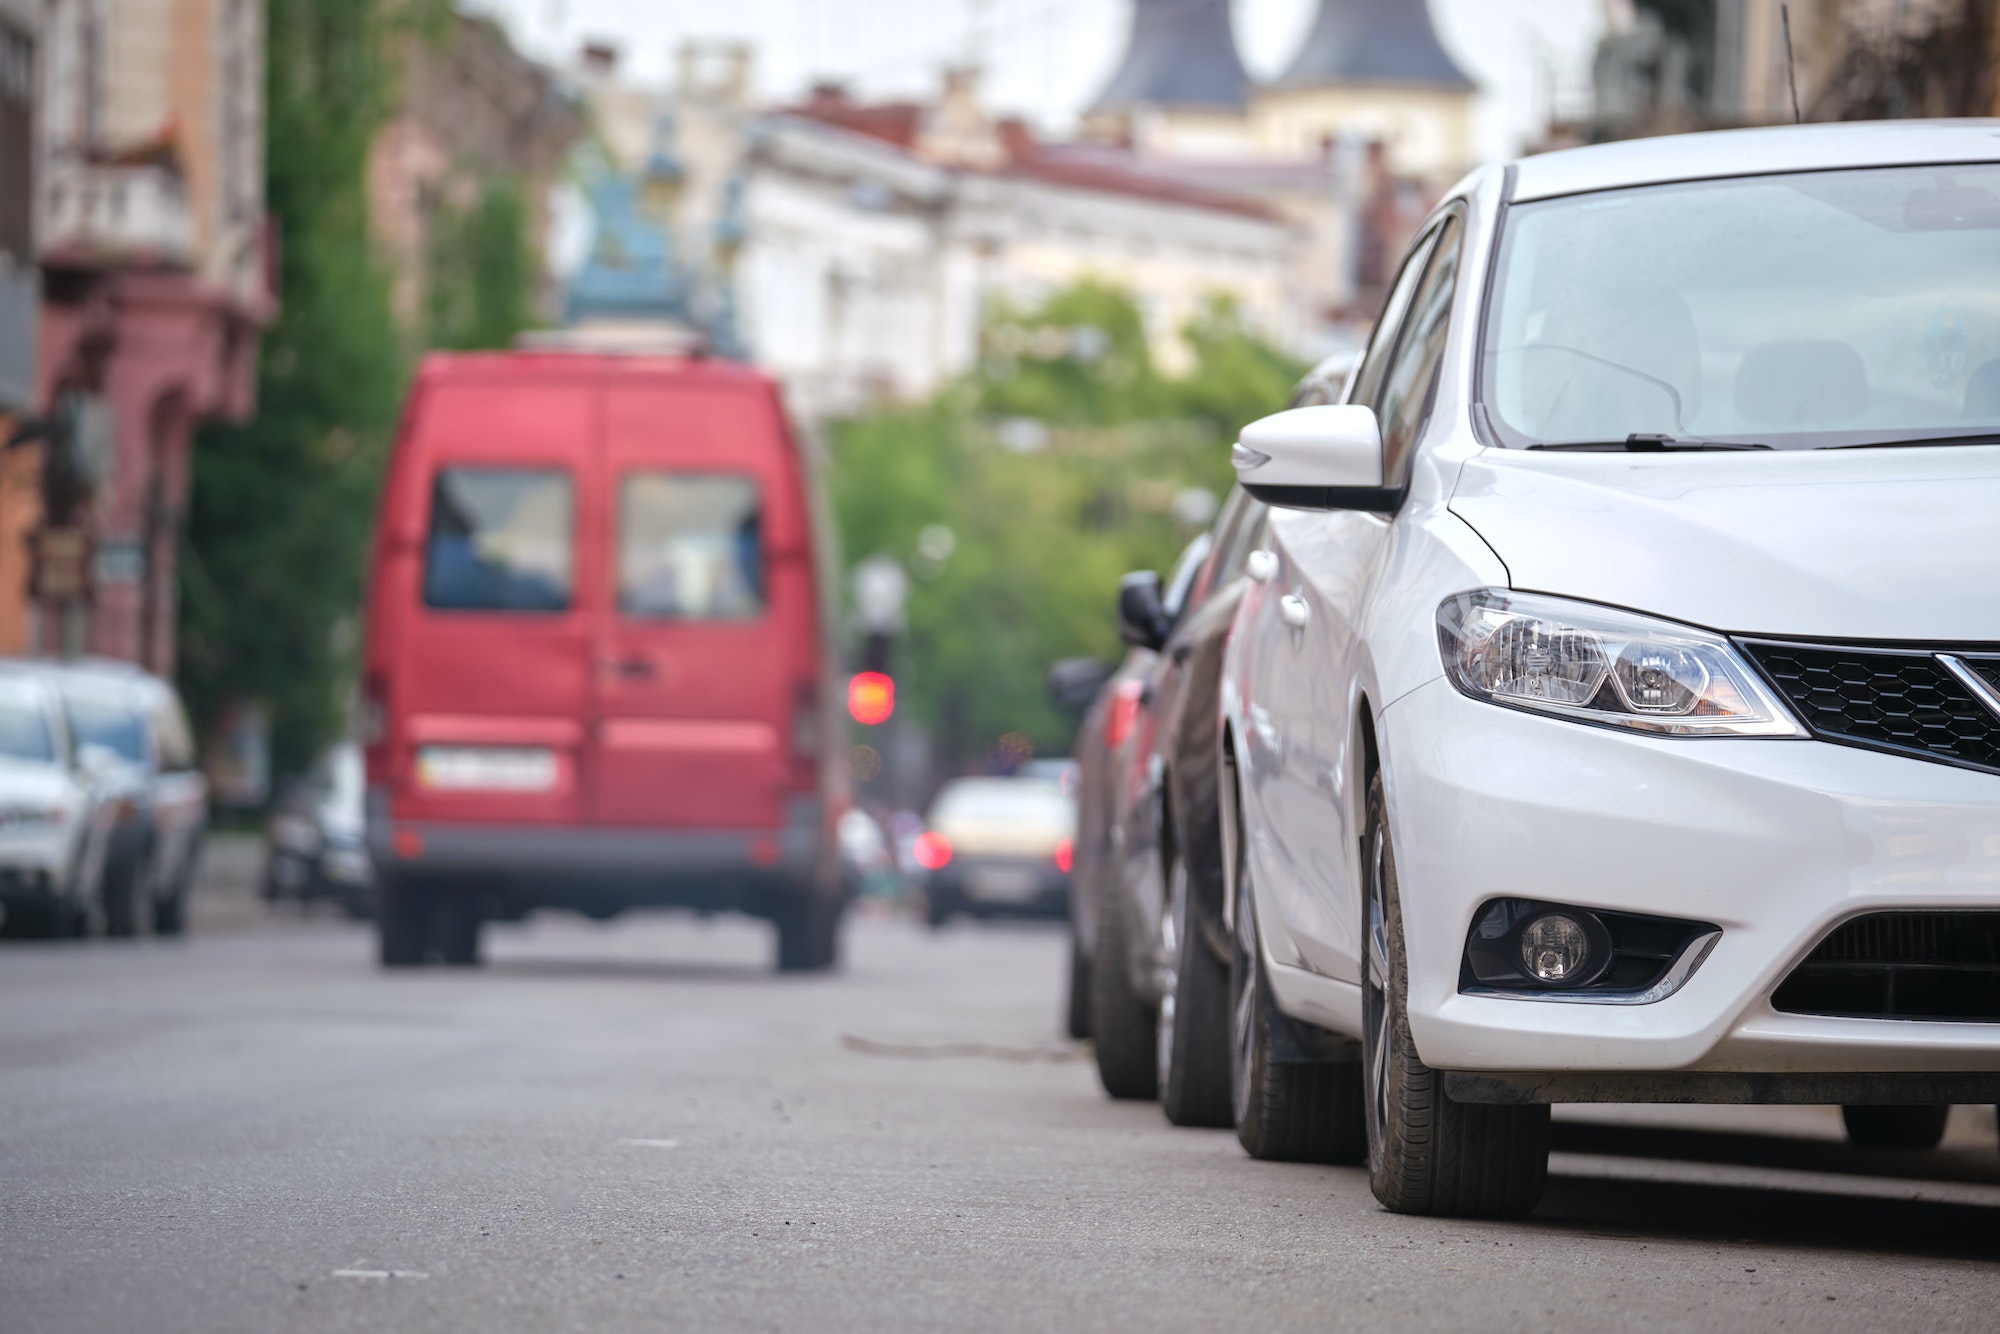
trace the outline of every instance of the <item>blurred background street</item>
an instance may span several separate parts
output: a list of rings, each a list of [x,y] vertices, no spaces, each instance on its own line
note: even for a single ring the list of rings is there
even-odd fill
[[[555,917],[496,934],[487,970],[380,977],[365,929],[327,911],[265,918],[242,875],[242,845],[217,841],[190,941],[15,947],[0,968],[0,1124],[8,1128],[0,1283],[9,1328],[194,1330],[379,1329],[1214,1328],[1254,1309],[1258,1328],[1601,1329],[1612,1306],[1626,1328],[1990,1329],[2000,1200],[1991,1108],[1959,1109],[1938,1152],[1847,1147],[1834,1108],[1593,1109],[1559,1113],[1551,1189],[1527,1224],[1401,1218],[1377,1209],[1362,1170],[1246,1161],[1229,1132],[1174,1130],[1151,1105],[1106,1101],[1082,1047],[1056,1037],[1061,933],[1041,926],[953,928],[936,937],[905,921],[869,916],[852,923],[844,977],[772,977],[764,927],[654,915],[606,927]]]
[[[1160,835],[1154,670],[1200,570],[1244,567],[1255,522],[1228,459],[1245,422],[1340,397],[1419,225],[1466,171],[1521,154],[1692,130],[2000,111],[2000,0],[750,0],[729,7],[615,0],[0,0],[0,1331],[1199,1328],[1991,1330],[2000,1301],[2000,1133],[1992,1106],[1955,1107],[1936,1151],[1851,1146],[1836,1107],[1558,1108],[1550,1189],[1526,1223],[1459,1223],[1383,1212],[1362,1169],[1250,1160],[1228,1130],[1171,1128],[1154,1102],[1108,1098],[1093,1060],[1083,887],[1131,876],[1159,908],[1163,861],[1113,857]],[[1930,361],[1961,380],[1979,363],[1960,312],[1939,311]],[[1122,626],[1121,577],[1150,625]],[[1214,689],[1177,715],[1214,720]]]

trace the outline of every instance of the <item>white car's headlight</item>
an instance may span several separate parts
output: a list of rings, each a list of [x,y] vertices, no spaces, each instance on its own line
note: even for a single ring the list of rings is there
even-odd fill
[[[1807,734],[1727,639],[1709,632],[1607,608],[1540,595],[1484,589],[1448,598],[1437,610],[1440,645],[1447,673],[1459,689],[1474,698],[1573,719],[1667,736],[1803,737]]]

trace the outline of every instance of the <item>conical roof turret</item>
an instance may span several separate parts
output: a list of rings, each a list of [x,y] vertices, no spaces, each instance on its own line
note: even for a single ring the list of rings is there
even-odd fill
[[[1238,110],[1244,107],[1250,80],[1239,55],[1231,25],[1230,0],[1133,0],[1131,34],[1123,62],[1088,114],[1113,113],[1144,105],[1198,107]]]
[[[1445,50],[1434,28],[1427,0],[1322,0],[1316,19],[1296,57],[1276,82],[1281,87],[1346,83],[1395,83],[1470,90],[1474,85]]]

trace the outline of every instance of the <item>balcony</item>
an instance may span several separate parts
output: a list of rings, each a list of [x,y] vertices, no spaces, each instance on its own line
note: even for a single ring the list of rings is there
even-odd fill
[[[156,164],[112,164],[62,161],[51,163],[45,175],[42,251],[47,260],[70,263],[135,263],[171,267],[191,267],[194,250],[193,217],[183,178],[173,167]]]

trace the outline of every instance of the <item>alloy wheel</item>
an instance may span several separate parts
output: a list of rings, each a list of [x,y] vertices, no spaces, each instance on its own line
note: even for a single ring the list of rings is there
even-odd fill
[[[1261,987],[1261,963],[1247,870],[1239,858],[1236,876],[1235,944],[1238,966],[1232,970],[1231,1021],[1232,1103],[1239,1126],[1249,1117],[1255,1074],[1255,1014]]]
[[[1388,1118],[1389,1070],[1393,1017],[1389,1003],[1390,965],[1385,891],[1384,844],[1379,825],[1370,825],[1364,845],[1365,908],[1364,1059],[1368,1146],[1371,1170],[1380,1171]]]
[[[1160,949],[1159,974],[1162,986],[1156,1021],[1156,1061],[1160,1086],[1163,1090],[1168,1087],[1172,1064],[1172,1053],[1181,940],[1187,921],[1188,879],[1183,859],[1176,857],[1169,868],[1166,889],[1166,899],[1160,918]]]

